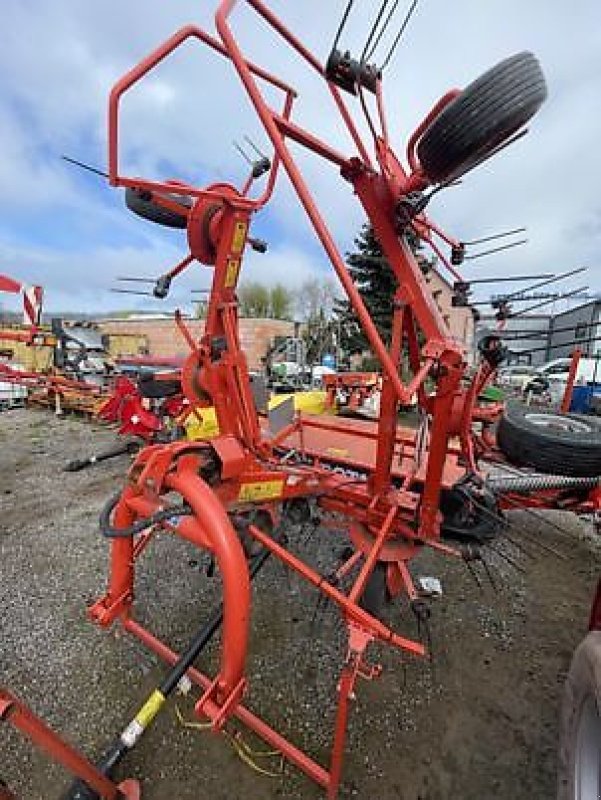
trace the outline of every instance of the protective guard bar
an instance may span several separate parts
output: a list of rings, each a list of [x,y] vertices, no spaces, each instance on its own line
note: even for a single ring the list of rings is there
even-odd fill
[[[213,198],[217,201],[223,199],[220,193],[198,188],[185,183],[175,183],[143,180],[119,175],[119,106],[122,95],[189,38],[196,38],[224,57],[230,57],[222,44],[198,27],[193,25],[189,25],[180,29],[119,80],[112,89],[109,100],[108,121],[108,169],[110,185],[135,188],[140,187],[156,191],[190,195],[194,197]],[[249,61],[246,65],[250,72],[286,94],[282,119],[287,119],[290,115],[294,99],[297,95],[294,88]],[[253,209],[259,208],[266,203],[272,193],[279,164],[277,152],[272,164],[268,186],[264,194],[257,200],[239,198],[237,202],[243,207]]]

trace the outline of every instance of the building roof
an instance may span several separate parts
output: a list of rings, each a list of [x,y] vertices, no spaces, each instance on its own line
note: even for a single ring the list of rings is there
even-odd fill
[[[599,298],[594,300],[590,300],[578,306],[575,306],[562,312],[560,312],[554,315],[555,318],[565,316],[563,315],[568,315],[586,308],[594,309],[596,307],[601,306],[601,298]]]

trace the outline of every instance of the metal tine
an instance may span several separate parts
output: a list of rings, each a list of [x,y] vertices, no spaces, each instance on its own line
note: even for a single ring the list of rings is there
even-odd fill
[[[563,280],[567,278],[586,271],[587,267],[579,267],[581,268],[576,268],[557,275],[553,275],[552,277],[536,283],[513,293],[513,295],[506,296],[505,299],[510,300],[514,296],[518,296],[527,291],[531,291],[552,283]]]
[[[524,328],[515,330],[500,332],[503,336],[504,341],[517,341],[522,339],[541,338],[547,335],[548,331],[540,329],[526,332]],[[553,329],[553,333],[562,333],[567,331],[574,332],[574,325],[569,326],[564,326]],[[591,324],[592,323],[583,324],[584,331],[596,328],[597,323],[596,322]],[[599,295],[585,295],[585,299],[597,299]]]
[[[425,645],[428,656],[428,660],[432,666],[435,660],[434,655],[434,651],[432,641],[431,627],[428,619],[418,619],[417,629],[418,631],[418,638]]]
[[[406,29],[418,3],[418,0],[412,0],[411,6],[409,8],[399,30],[383,63],[381,69],[384,70],[388,65]]]
[[[506,532],[502,534],[507,541],[525,556],[528,558],[535,559],[535,554],[521,543],[512,537]]]
[[[344,12],[332,45],[331,50],[333,51],[337,48],[340,36],[344,28],[353,5],[354,0],[348,0],[346,8]]]
[[[541,514],[536,513],[533,509],[521,506],[518,502],[506,497],[504,497],[505,502],[507,502],[520,510],[525,512],[539,521],[545,523],[550,527],[565,535],[569,536],[573,535],[569,531],[548,519]]]
[[[511,137],[494,148],[486,158],[490,158],[493,157],[503,150],[507,148],[519,140],[526,136],[529,131],[527,127],[523,128]]]
[[[528,243],[528,239],[523,239],[515,242],[493,248],[492,249],[471,255],[465,256],[465,260],[473,260],[503,251]]]
[[[534,554],[511,536],[506,531],[512,527],[508,521],[494,514],[484,507],[481,507],[482,511],[488,514],[492,518],[496,520],[506,530],[500,535],[528,558],[534,558]]]
[[[380,25],[383,16],[386,10],[388,4],[388,0],[383,0],[378,13],[365,43],[360,59],[360,63],[364,64],[373,39]]]
[[[519,564],[499,547],[495,547],[491,544],[488,544],[489,548],[496,554],[506,561],[509,564],[517,571],[523,574],[526,572]]]
[[[318,597],[315,603],[310,621],[310,629],[312,633],[319,622],[322,623],[327,607],[327,597],[320,592]]]
[[[522,531],[522,535],[526,537],[532,544],[538,546],[543,550],[553,555],[561,560],[567,560],[566,555],[552,546],[540,541],[533,535],[529,533]]]
[[[498,589],[494,579],[493,578],[492,571],[490,566],[486,559],[481,556],[480,560],[493,590],[496,594],[498,591]]]
[[[427,195],[428,202],[438,193],[446,189],[451,188],[462,185],[463,181],[460,179],[451,179],[447,181],[442,182],[431,189]]]
[[[369,61],[373,56],[385,32],[399,4],[400,0],[394,0],[391,8],[374,42],[365,57],[365,61]]]
[[[110,288],[111,293],[131,294],[129,295],[145,296],[157,299],[152,293],[144,292],[133,290],[114,288]]]
[[[471,502],[483,512],[505,528],[506,529],[511,529],[511,523],[502,517],[496,514],[482,504],[470,497]],[[518,542],[505,531],[503,535],[514,547],[524,553],[527,557],[534,558],[533,553],[526,548],[522,544]]]
[[[491,518],[504,527],[510,527],[509,522],[501,516],[495,513],[485,506],[477,501],[473,497],[469,496],[469,500],[478,508]]]
[[[249,165],[253,166],[253,161],[238,142],[234,140],[233,145],[238,152]]]
[[[65,161],[104,178],[109,178],[109,174],[99,169],[73,158],[63,154],[61,158]]]
[[[469,240],[465,240],[461,243],[468,246],[471,246],[506,237],[520,233],[524,233],[527,229],[526,227],[520,227],[512,230],[483,237],[477,239]]]
[[[306,523],[303,528],[308,531],[302,541],[302,545],[306,546],[312,538],[321,524],[319,518],[311,518],[311,520]]]
[[[267,158],[267,157],[252,140],[251,140],[249,136],[245,135],[244,134],[244,139],[260,158]]]
[[[423,621],[423,625],[425,634],[425,642],[428,654],[428,659],[431,665],[434,665],[435,659],[430,621],[428,618]]]
[[[283,562],[278,559],[278,563],[283,572],[284,577],[288,594],[292,594],[293,590],[291,578],[289,569]]]
[[[476,584],[481,591],[483,587],[481,579],[474,568],[472,563],[468,560],[465,560],[464,562],[467,569]]]
[[[457,172],[450,177],[450,180],[454,180],[463,176],[472,171],[485,162],[526,135],[530,129],[524,127],[523,129],[488,153],[479,158],[475,163],[470,163],[465,167],[460,167]]]
[[[524,282],[531,281],[534,279],[554,277],[552,273],[541,273],[534,275],[500,276],[472,279],[465,281],[469,286],[488,283],[511,282]],[[530,291],[527,287],[526,289],[519,290],[518,294],[524,291]],[[507,295],[503,295],[503,299],[506,299]]]
[[[519,312],[510,314],[512,318],[523,316],[529,312],[542,307],[558,300],[568,299],[586,291],[590,287],[586,285],[569,292],[566,292],[555,297],[550,300],[546,300],[522,309]]]

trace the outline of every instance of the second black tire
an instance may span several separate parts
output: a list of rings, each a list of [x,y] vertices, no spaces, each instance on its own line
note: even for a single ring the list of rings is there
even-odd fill
[[[509,461],[517,465],[530,467],[544,473],[577,477],[601,477],[601,421],[593,417],[569,413],[565,414],[545,409],[535,408],[516,403],[508,403],[497,429],[497,444]]]
[[[502,61],[490,69],[469,85],[443,109],[426,130],[417,145],[417,153],[422,169],[432,182],[441,182],[462,174],[477,164],[530,120],[547,97],[546,82],[538,61],[531,52],[521,52]]]
[[[125,192],[125,202],[127,207],[137,215],[147,220],[170,228],[185,229],[187,225],[187,212],[192,204],[191,198],[173,194],[165,195],[172,201],[182,206],[182,215],[157,203],[144,191],[128,187]]]

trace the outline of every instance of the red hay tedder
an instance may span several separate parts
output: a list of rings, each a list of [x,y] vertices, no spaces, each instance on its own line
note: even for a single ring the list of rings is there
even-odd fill
[[[341,125],[349,132],[349,151],[340,152],[294,121],[295,89],[244,57],[229,24],[237,0],[222,0],[215,18],[218,39],[191,25],[181,29],[121,79],[112,90],[109,106],[109,173],[111,186],[125,188],[128,207],[145,218],[186,231],[190,254],[166,276],[166,283],[196,261],[214,271],[204,334],[197,342],[178,321],[190,349],[180,380],[190,407],[215,406],[220,434],[209,441],[150,444],[136,456],[123,490],[105,506],[100,528],[111,541],[110,578],[106,594],[90,608],[91,619],[103,627],[118,621],[173,667],[96,768],[64,745],[12,697],[2,694],[4,714],[78,774],[68,798],[138,798],[139,787],[131,780],[116,786],[115,767],[135,745],[185,673],[202,690],[195,710],[219,732],[232,717],[244,723],[320,786],[331,800],[338,796],[350,703],[358,677],[375,679],[381,671],[365,659],[369,644],[378,641],[419,659],[426,655],[425,645],[389,628],[379,617],[374,597],[406,595],[418,620],[427,618],[428,609],[410,575],[409,561],[425,547],[472,565],[480,560],[485,540],[495,535],[504,508],[532,506],[595,513],[600,506],[600,431],[565,415],[511,408],[499,422],[498,439],[524,469],[510,468],[494,434],[501,408],[478,405],[478,398],[504,356],[501,339],[491,335],[480,345],[481,362],[470,382],[463,345],[451,337],[406,240],[409,228],[432,246],[456,279],[465,247],[438,228],[424,212],[429,198],[517,137],[546,97],[545,81],[535,57],[525,52],[504,60],[462,91],[450,90],[433,107],[408,141],[405,167],[388,140],[380,69],[333,49],[326,68],[261,0],[246,3],[325,82]],[[239,339],[236,290],[252,218],[270,201],[280,168],[285,170],[382,367],[380,418],[375,422],[295,415],[269,428],[258,415],[246,361]],[[222,181],[200,188],[177,181],[154,181],[123,175],[119,166],[119,108],[126,92],[186,40],[195,39],[232,63],[272,144],[274,159],[257,163],[242,190]],[[337,689],[337,708],[330,761],[325,768],[258,718],[243,704],[250,693],[245,668],[251,621],[251,579],[270,555],[307,580],[339,609],[348,631],[348,646]],[[213,554],[223,581],[223,602],[182,655],[174,653],[133,617],[136,560],[162,528]],[[338,168],[344,187],[360,201],[398,283],[393,298],[393,334],[389,347],[382,341],[287,143],[293,141]],[[343,518],[351,549],[333,577],[326,578],[294,554],[293,523],[313,510]],[[208,678],[192,664],[217,629],[223,629],[218,674]],[[374,140],[364,143],[344,98],[344,93],[358,97]],[[417,430],[398,428],[398,410],[416,396],[419,410]],[[262,92],[264,85],[281,92],[281,107],[273,109]],[[399,376],[402,353],[408,353],[412,376],[406,383]],[[268,173],[265,191],[255,198],[249,194],[256,178]],[[589,459],[576,456],[576,450],[594,438]],[[450,246],[451,260],[441,251]]]

